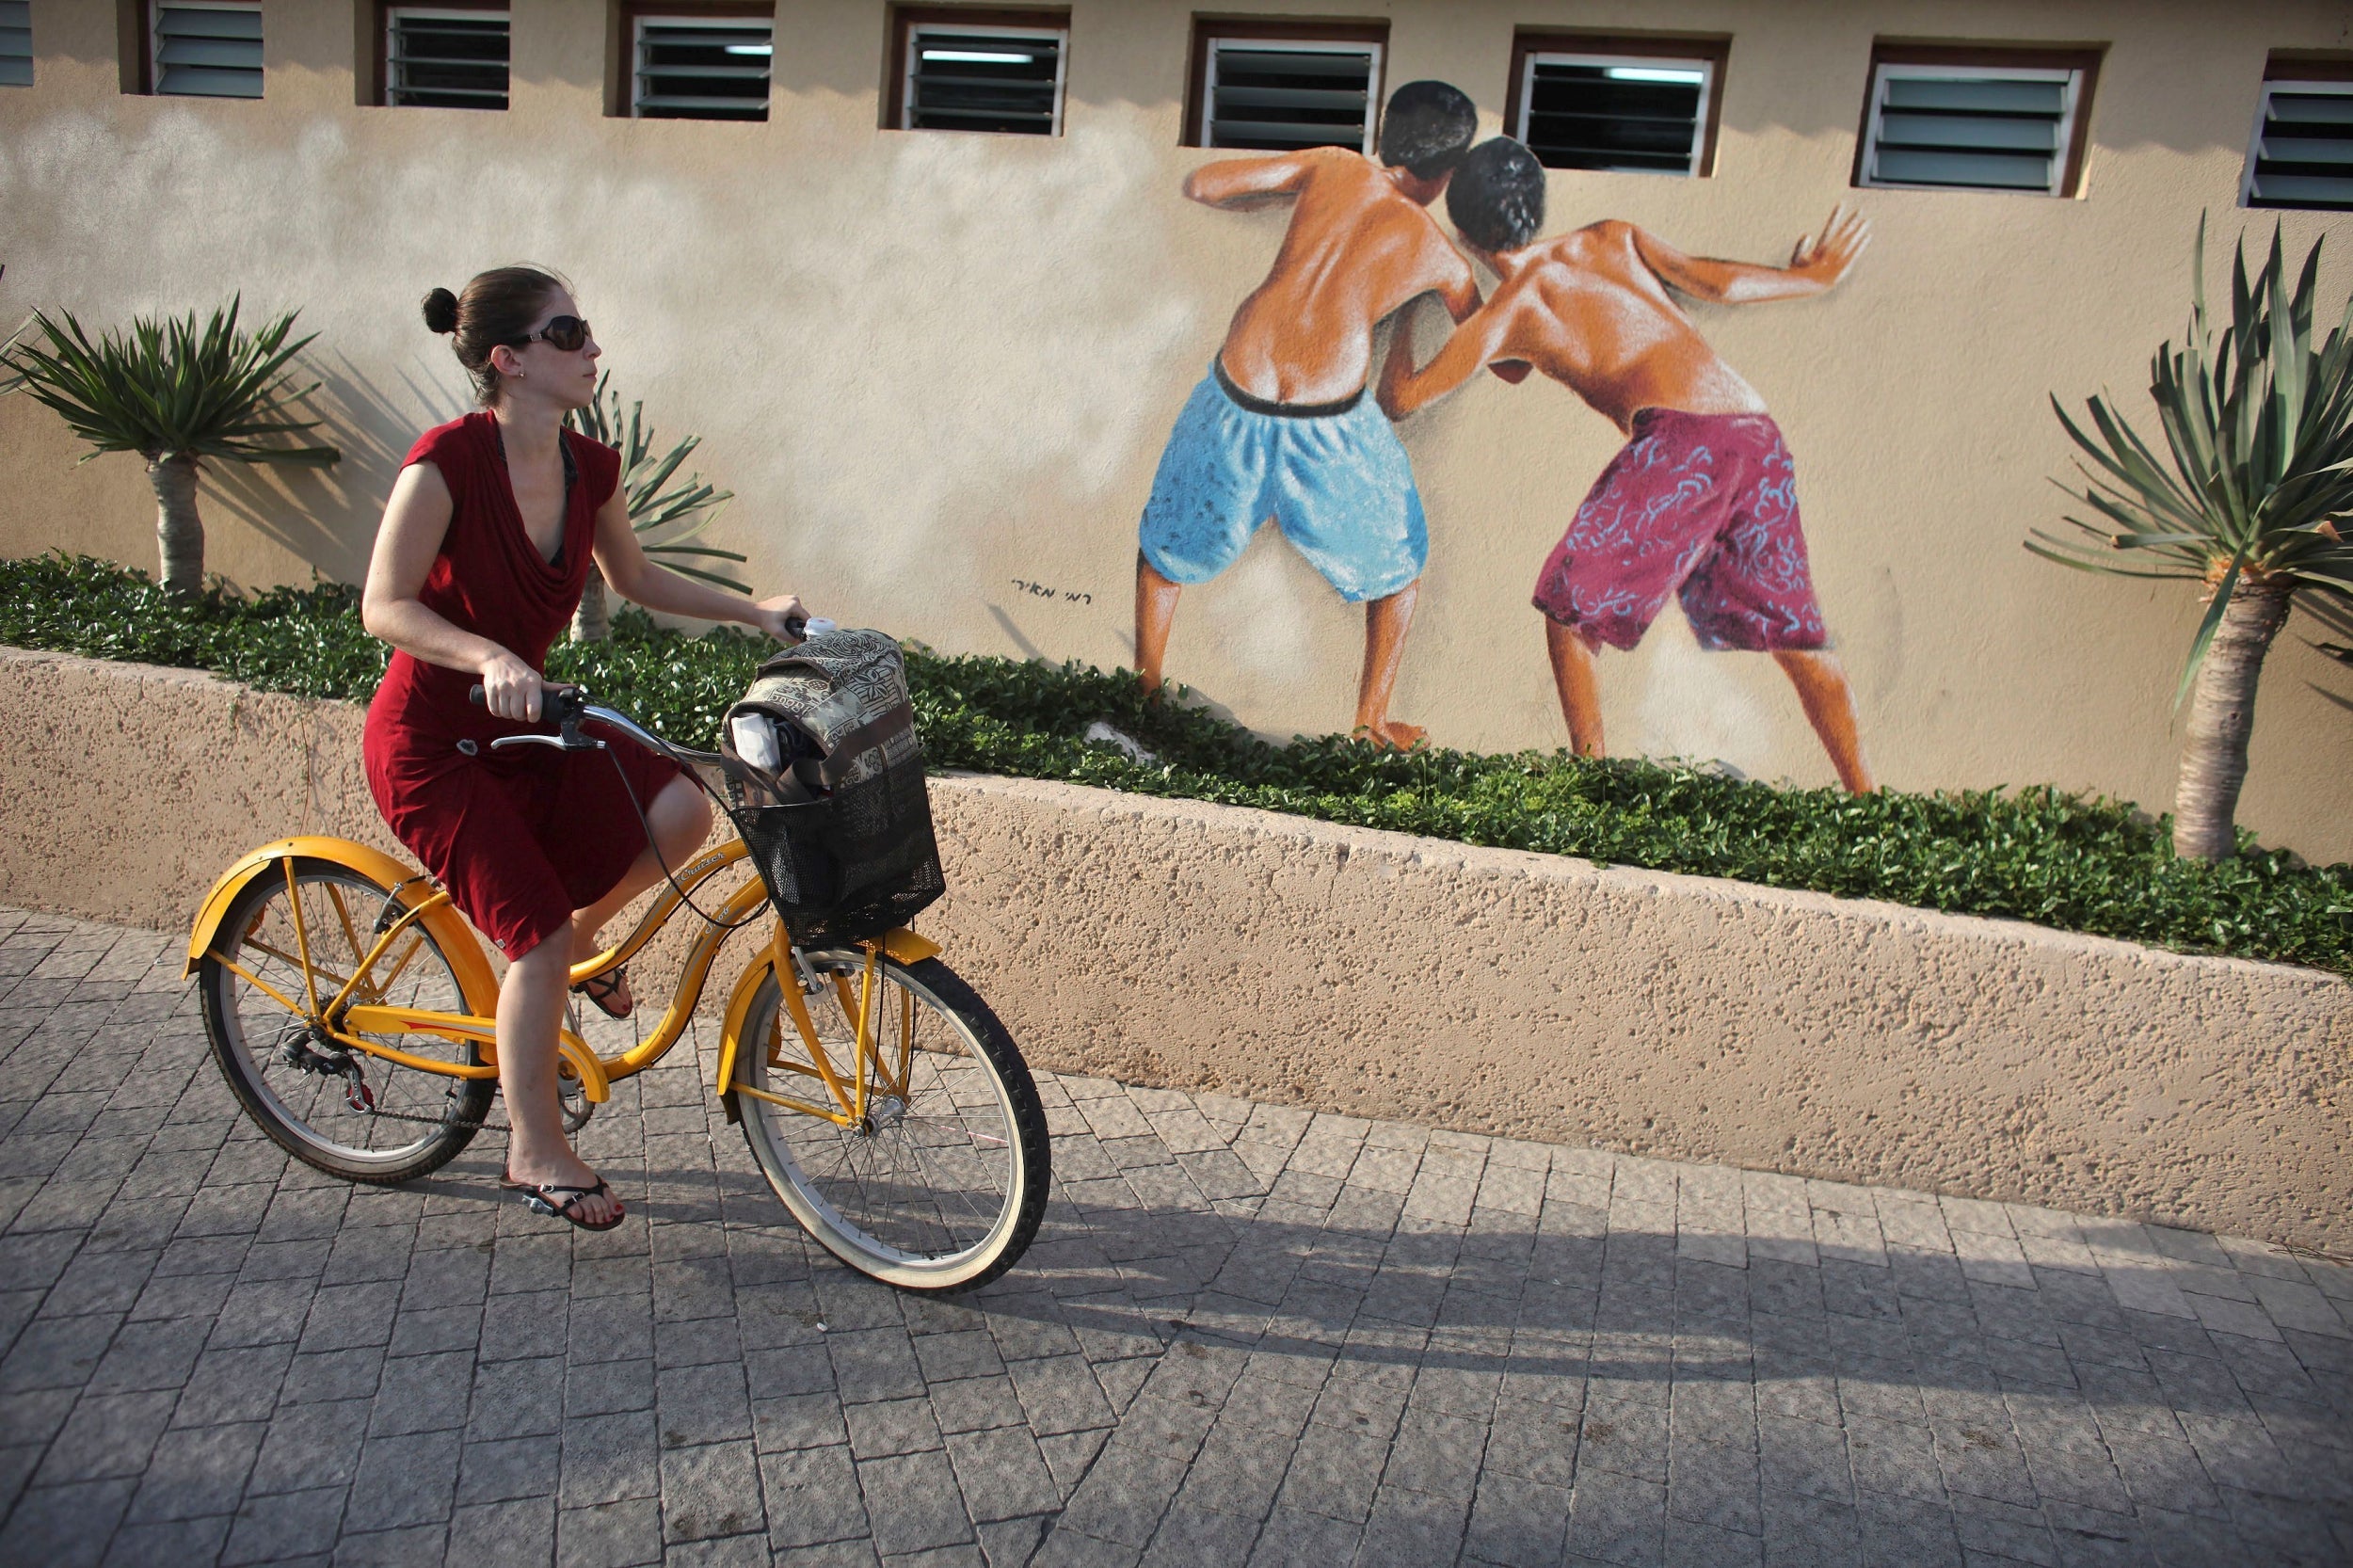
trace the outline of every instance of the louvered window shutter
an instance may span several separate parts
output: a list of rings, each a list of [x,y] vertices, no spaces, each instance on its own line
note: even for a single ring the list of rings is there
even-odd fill
[[[152,83],[155,93],[258,99],[264,96],[263,18],[259,6],[192,5],[157,3],[152,13]]]
[[[1321,146],[1344,146],[1369,154],[1372,152],[1383,46],[1376,42],[1296,41],[1253,39],[1211,39],[1209,49],[1200,144],[1213,148],[1290,151]]]
[[[923,24],[908,29],[901,128],[911,130],[963,130],[1040,135],[1060,135],[1066,31],[1059,29],[986,29],[943,24]]]
[[[648,16],[637,19],[632,113],[634,118],[674,118],[760,121],[768,120],[774,38],[773,21],[765,18],[724,19]]]
[[[2243,204],[2249,207],[2321,210],[2353,210],[2353,82],[2266,81],[2242,190]]]
[[[1520,123],[1515,133],[1546,168],[1692,175],[1700,173],[1712,99],[1718,88],[1713,60],[1532,52],[1526,56],[1519,89]]]
[[[1902,186],[2060,194],[2073,145],[2082,72],[2078,70],[1881,64],[1878,69],[1861,184],[1875,186]]]
[[[388,12],[386,102],[392,105],[501,109],[508,106],[511,19],[504,10],[454,9],[399,7]]]
[[[32,86],[34,82],[29,0],[0,0],[0,86]]]

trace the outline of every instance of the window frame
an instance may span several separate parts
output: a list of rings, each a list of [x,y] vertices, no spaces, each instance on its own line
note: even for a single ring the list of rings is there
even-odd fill
[[[1063,8],[1009,8],[925,5],[894,5],[890,11],[889,50],[886,57],[887,78],[881,128],[888,131],[990,136],[1027,135],[1023,133],[914,127],[905,123],[912,110],[913,61],[910,55],[919,29],[940,27],[994,32],[1008,37],[1055,37],[1058,41],[1052,124],[1046,139],[1060,139],[1065,133],[1065,113],[1072,30],[1069,10]]]
[[[1990,196],[2034,196],[2074,200],[2083,197],[2097,80],[2106,43],[2026,44],[1924,44],[1874,40],[1850,178],[1851,188]],[[1929,68],[1961,69],[1993,79],[2045,80],[2055,72],[2073,72],[2062,121],[2067,139],[2054,185],[2042,192],[1985,186],[1929,185],[1867,180],[1866,174],[1880,122],[1882,72],[1891,67],[1908,72]]]
[[[1552,28],[1523,28],[1515,31],[1502,122],[1503,134],[1526,143],[1525,129],[1533,68],[1540,55],[1670,66],[1705,64],[1708,77],[1703,88],[1700,147],[1689,175],[1666,177],[1711,178],[1715,172],[1720,138],[1723,88],[1733,40],[1731,35],[1627,32],[1583,32]],[[1564,173],[1665,174],[1655,170],[1560,170]]]
[[[721,26],[763,21],[769,26],[771,40],[769,96],[759,120],[741,120],[730,117],[655,116],[660,120],[683,120],[705,124],[765,124],[773,120],[775,83],[775,6],[772,0],[744,0],[744,4],[720,0],[671,4],[661,0],[625,0],[615,9],[618,35],[614,39],[616,66],[610,116],[640,122],[648,118],[638,113],[637,83],[641,27],[645,22],[680,22]]]
[[[32,44],[33,35],[31,7],[28,0],[24,0],[26,6],[25,30],[27,42],[26,66],[27,74],[25,82],[0,85],[32,88],[37,86],[37,65],[38,56]]]
[[[390,75],[392,27],[395,13],[444,13],[453,17],[472,13],[503,13],[508,18],[509,86],[507,108],[512,104],[513,44],[514,34],[512,0],[373,0],[374,24],[371,71],[365,102],[369,106],[400,107],[438,107],[434,105],[403,105],[392,104]]]
[[[128,0],[135,17],[138,49],[137,65],[139,96],[186,96],[219,102],[262,102],[266,95],[266,25],[264,37],[264,96],[250,99],[220,94],[165,94],[160,89],[161,63],[157,57],[160,47],[160,32],[156,25],[161,10],[168,7],[179,8],[248,11],[258,15],[265,13],[262,0]]]
[[[2348,208],[2283,207],[2267,204],[2257,206],[2253,200],[2256,168],[2265,126],[2268,120],[2271,94],[2276,88],[2292,87],[2353,95],[2353,56],[2339,55],[2317,55],[2290,51],[2275,51],[2269,56],[2259,88],[2239,189],[2238,207],[2244,211],[2273,212],[2297,211],[2347,212]]]
[[[1346,20],[1286,23],[1253,17],[1197,15],[1193,21],[1188,72],[1184,118],[1179,146],[1208,149],[1212,88],[1211,68],[1217,43],[1224,41],[1307,46],[1335,43],[1368,44],[1374,54],[1363,152],[1370,156],[1376,147],[1385,101],[1390,23],[1381,20]]]

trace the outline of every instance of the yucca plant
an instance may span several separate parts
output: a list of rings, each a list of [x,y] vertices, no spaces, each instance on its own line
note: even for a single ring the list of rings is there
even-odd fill
[[[2060,485],[2104,520],[2066,517],[2082,536],[2065,537],[2035,530],[2026,549],[2065,565],[2120,575],[2196,580],[2209,595],[2175,697],[2190,703],[2175,800],[2174,849],[2181,856],[2217,861],[2236,853],[2235,816],[2263,661],[2299,595],[2340,606],[2353,600],[2353,547],[2341,530],[2353,528],[2353,298],[2339,325],[2313,346],[2314,296],[2321,243],[2315,239],[2291,288],[2277,226],[2264,264],[2250,280],[2243,238],[2234,251],[2230,320],[2217,333],[2209,319],[2203,265],[2205,225],[2201,216],[2193,264],[2192,313],[2185,344],[2162,344],[2152,361],[2152,389],[2168,451],[2162,458],[2102,396],[2087,400],[2097,440],[2051,400],[2068,434],[2091,461],[2077,461],[2079,486]]]
[[[327,467],[340,460],[340,450],[328,445],[286,446],[276,442],[317,428],[321,422],[288,418],[286,406],[317,387],[289,391],[284,369],[316,334],[288,342],[296,312],[287,312],[248,335],[237,328],[241,296],[200,326],[195,313],[161,321],[136,317],[127,334],[109,332],[94,342],[70,312],[59,322],[38,311],[26,325],[46,339],[45,346],[13,340],[0,351],[0,364],[8,374],[0,391],[23,390],[58,413],[92,449],[81,461],[110,452],[134,452],[145,458],[157,504],[162,581],[171,591],[195,593],[203,579],[204,539],[197,504],[197,482],[202,462],[213,459]]]
[[[610,390],[610,371],[600,376],[591,407],[568,414],[566,422],[592,439],[618,449],[623,458],[622,485],[633,531],[641,536],[647,553],[674,572],[746,594],[749,586],[724,574],[689,564],[690,556],[744,562],[744,554],[691,542],[709,525],[734,492],[715,488],[696,472],[665,489],[688,456],[700,445],[700,436],[684,437],[657,457],[652,426],[642,416],[642,402],[632,403],[624,418],[618,395]],[[601,573],[593,565],[570,630],[573,641],[600,642],[611,636],[610,604]]]

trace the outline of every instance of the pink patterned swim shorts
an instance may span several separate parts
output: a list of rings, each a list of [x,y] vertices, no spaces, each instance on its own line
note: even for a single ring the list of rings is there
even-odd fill
[[[1634,415],[1632,438],[1603,471],[1542,568],[1532,601],[1547,617],[1577,630],[1590,648],[1633,648],[1673,592],[1702,646],[1712,649],[1768,650],[1821,648],[1828,642],[1824,621],[1813,586],[1795,490],[1793,460],[1772,418],[1762,414],[1699,414],[1652,407]]]

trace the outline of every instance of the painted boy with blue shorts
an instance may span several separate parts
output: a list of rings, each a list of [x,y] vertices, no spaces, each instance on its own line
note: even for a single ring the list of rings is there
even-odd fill
[[[1196,169],[1184,185],[1189,199],[1229,210],[1292,201],[1290,223],[1269,276],[1237,311],[1218,356],[1176,419],[1141,522],[1136,602],[1136,662],[1145,690],[1158,692],[1172,619],[1182,585],[1207,582],[1235,564],[1257,528],[1270,520],[1348,602],[1367,605],[1367,642],[1354,731],[1377,744],[1409,747],[1423,738],[1421,728],[1390,721],[1386,713],[1428,551],[1424,516],[1404,450],[1368,390],[1375,326],[1418,296],[1435,291],[1459,323],[1481,302],[1471,269],[1429,213],[1476,134],[1475,108],[1456,88],[1429,81],[1405,84],[1389,99],[1375,158],[1340,147],[1223,161]]]

